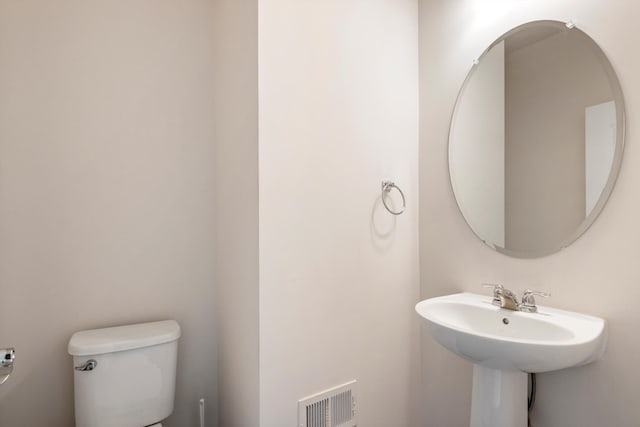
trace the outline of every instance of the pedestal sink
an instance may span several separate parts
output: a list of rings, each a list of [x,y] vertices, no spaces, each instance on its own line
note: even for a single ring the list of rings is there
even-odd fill
[[[504,309],[493,305],[491,297],[467,293],[461,293],[421,301],[416,306],[417,313],[421,316],[435,340],[450,351],[474,364],[471,417],[470,427],[527,427],[527,374],[551,371],[587,364],[601,357],[606,347],[606,320],[591,316],[540,306],[537,313],[527,313]]]

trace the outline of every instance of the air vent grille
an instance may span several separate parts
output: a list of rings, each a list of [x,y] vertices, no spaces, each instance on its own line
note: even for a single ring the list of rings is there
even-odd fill
[[[299,401],[298,409],[299,427],[357,427],[356,412],[356,391],[355,393],[356,380],[351,382],[341,385],[303,399]]]
[[[353,417],[353,407],[352,390],[347,390],[339,394],[331,397],[331,427],[337,427],[350,421]]]

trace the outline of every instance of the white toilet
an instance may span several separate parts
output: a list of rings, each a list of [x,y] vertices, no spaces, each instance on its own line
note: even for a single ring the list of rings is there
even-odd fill
[[[173,412],[174,403],[177,354],[177,343],[181,333],[179,324],[173,320],[163,321],[76,332],[71,338],[68,345],[68,352],[73,356],[74,370],[75,415],[76,427],[140,427],[149,426],[160,427],[160,422],[165,419]]]

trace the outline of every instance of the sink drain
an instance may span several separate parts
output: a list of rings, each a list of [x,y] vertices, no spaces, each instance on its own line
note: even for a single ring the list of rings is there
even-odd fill
[[[503,318],[502,321],[503,324],[508,325],[510,322],[508,318]]]

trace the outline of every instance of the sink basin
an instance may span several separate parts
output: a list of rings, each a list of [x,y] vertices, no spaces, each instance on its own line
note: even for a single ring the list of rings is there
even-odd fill
[[[586,364],[601,358],[606,346],[606,322],[601,318],[540,306],[537,313],[527,313],[500,308],[492,304],[492,297],[467,293],[461,293],[421,301],[416,306],[417,313],[421,316],[435,341],[462,358],[474,363],[474,374],[472,396],[471,427],[525,427],[527,423],[527,374],[557,370]]]
[[[434,339],[450,351],[474,363],[497,369],[508,369],[536,373],[556,370],[585,364],[597,359],[604,353],[606,338],[606,321],[596,317],[540,306],[537,313],[527,313],[499,308],[491,303],[491,297],[467,293],[462,293],[424,300],[416,305],[416,310],[426,323]]]

